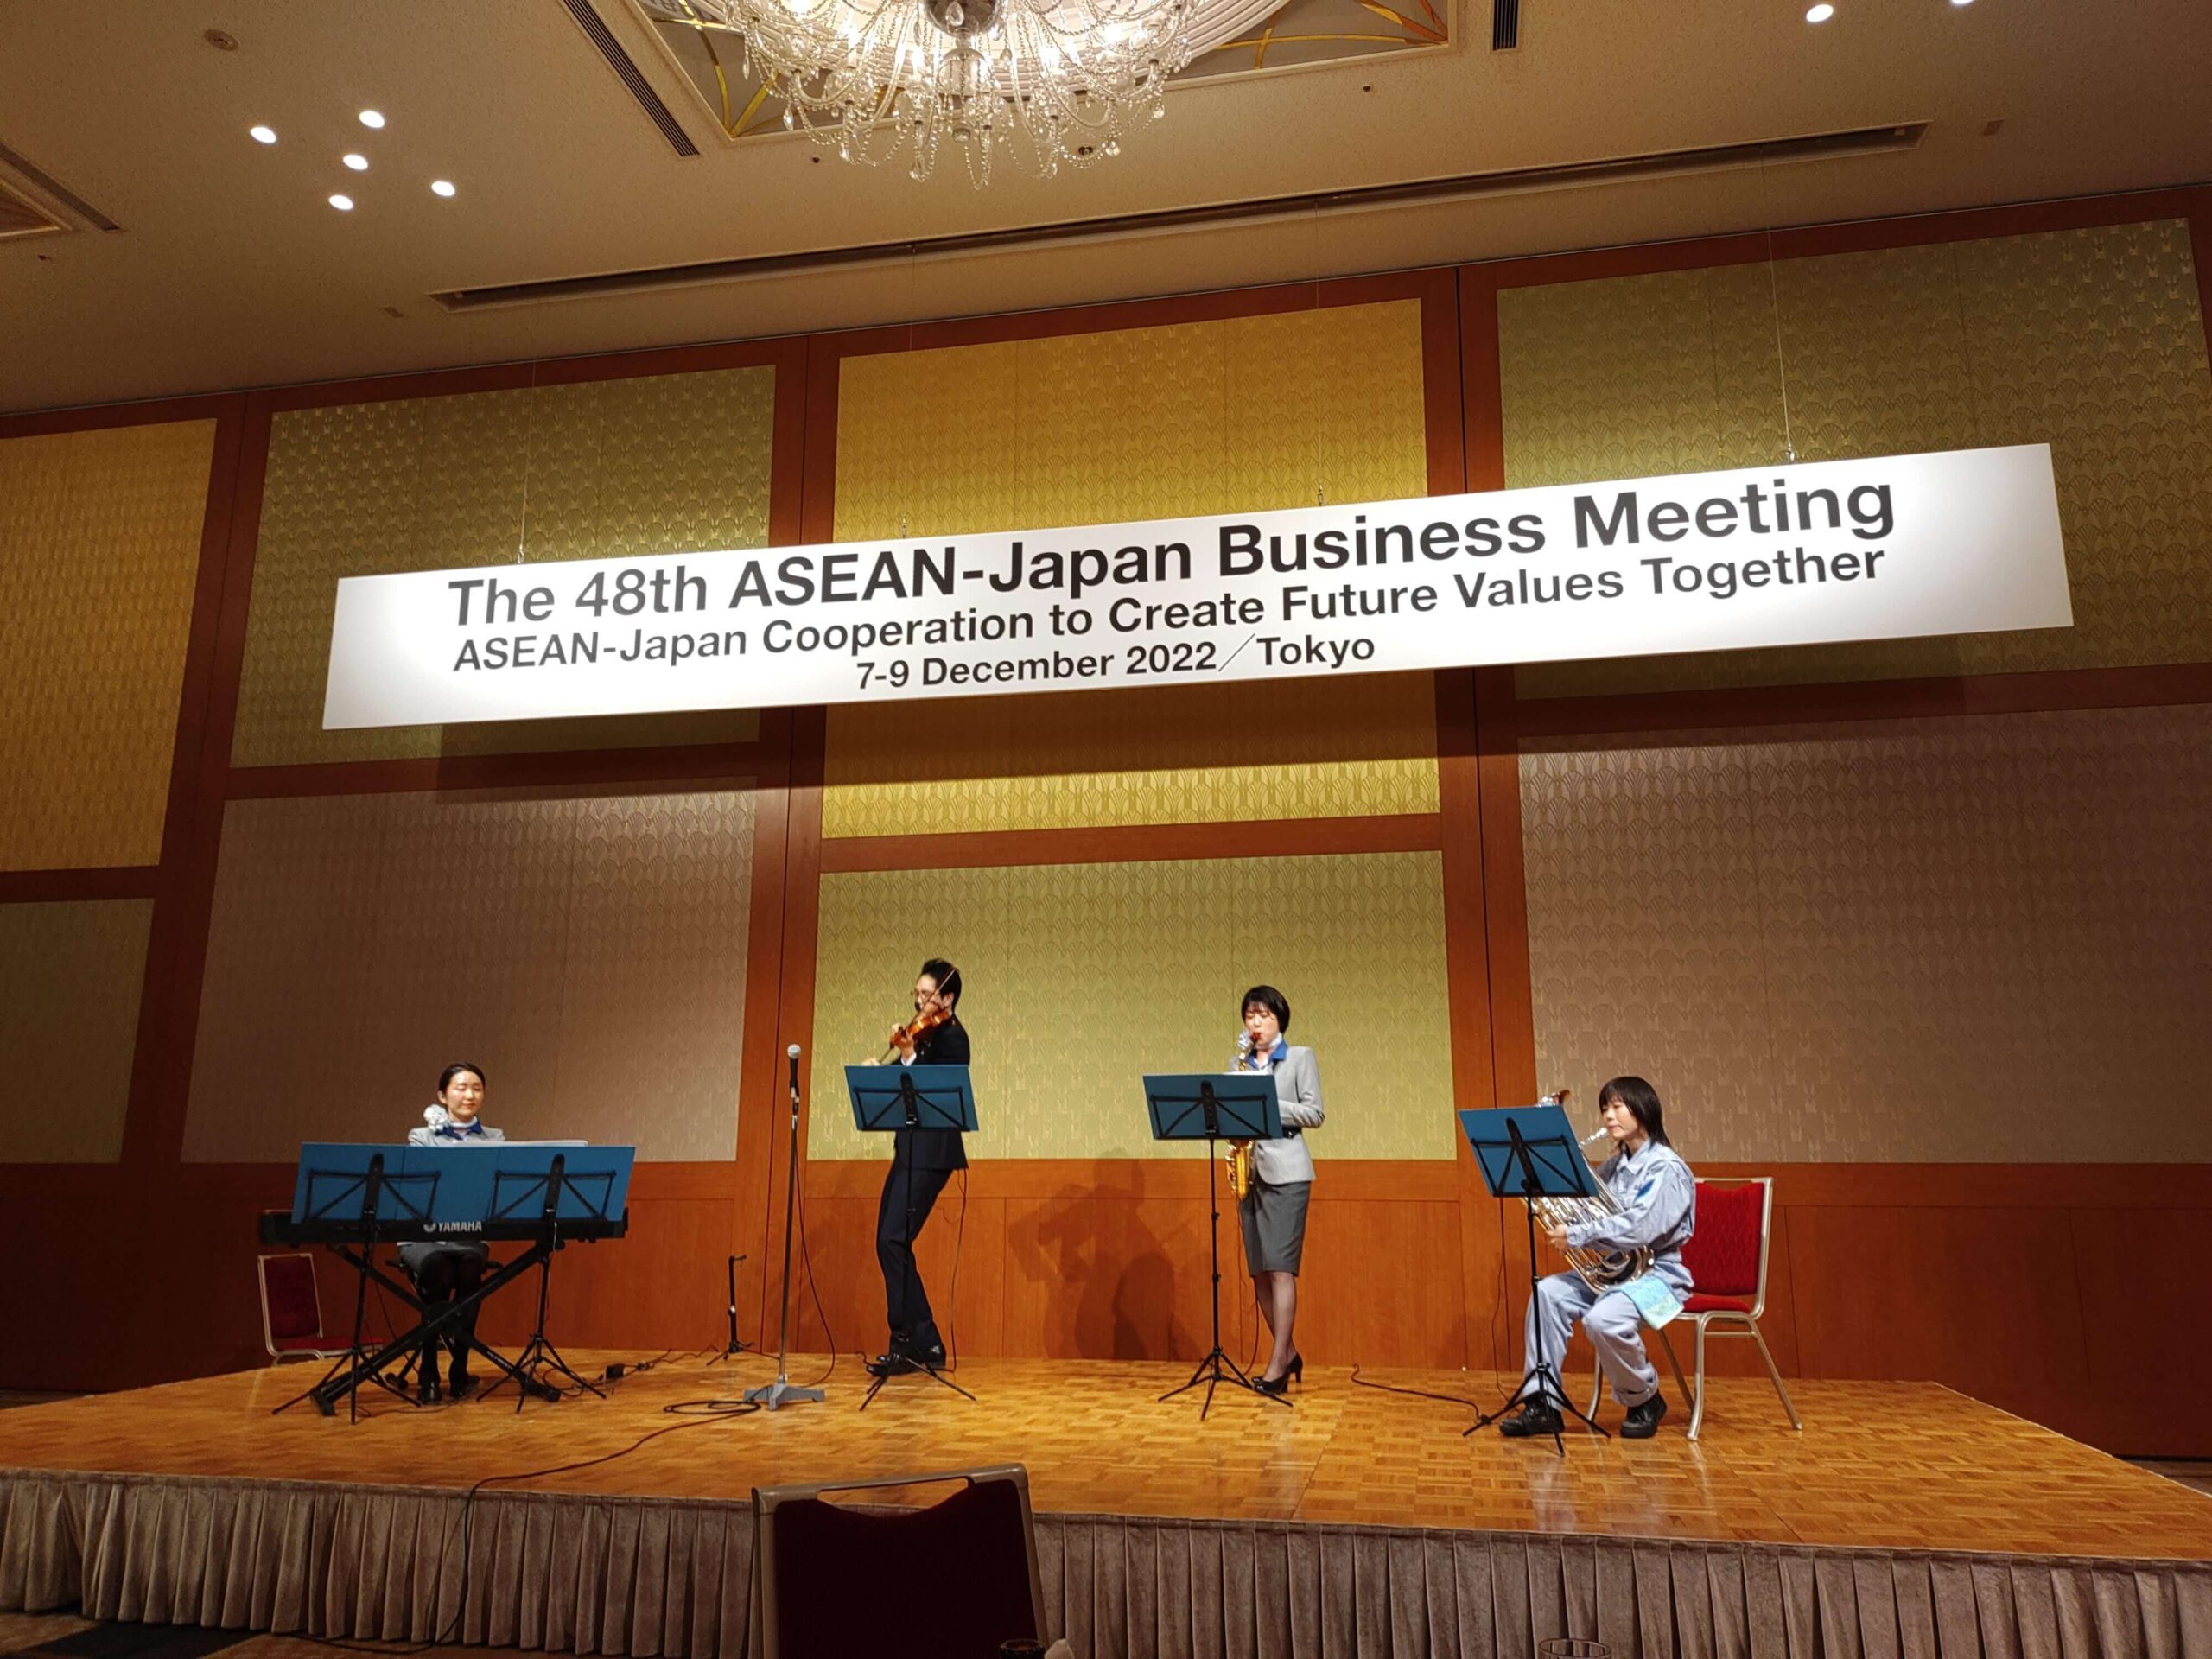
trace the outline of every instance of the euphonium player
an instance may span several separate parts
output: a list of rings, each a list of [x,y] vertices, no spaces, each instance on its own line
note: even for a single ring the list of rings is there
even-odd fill
[[[1592,1247],[1609,1250],[1650,1249],[1652,1268],[1680,1299],[1689,1295],[1692,1281],[1681,1251],[1694,1226],[1694,1181],[1689,1167],[1669,1142],[1661,1101],[1649,1081],[1626,1075],[1607,1081],[1599,1092],[1603,1126],[1615,1149],[1596,1173],[1618,1202],[1622,1213],[1546,1229],[1554,1249]],[[1668,1409],[1640,1336],[1640,1311],[1626,1291],[1617,1289],[1600,1294],[1575,1273],[1567,1271],[1541,1279],[1524,1323],[1524,1364],[1534,1365],[1535,1355],[1564,1355],[1573,1320],[1580,1318],[1616,1400],[1627,1408],[1620,1433],[1625,1440],[1654,1436]],[[1537,1396],[1499,1424],[1502,1434],[1516,1437],[1554,1435],[1562,1427],[1560,1412],[1547,1400]]]
[[[1302,1134],[1325,1121],[1317,1061],[1312,1048],[1289,1046],[1283,1039],[1292,1015],[1286,997],[1272,986],[1259,985],[1247,991],[1241,1002],[1245,1029],[1235,1069],[1273,1074],[1285,1134],[1280,1139],[1255,1141],[1250,1147],[1252,1179],[1238,1210],[1257,1306],[1274,1339],[1270,1359],[1256,1386],[1264,1393],[1281,1395],[1294,1376],[1302,1379],[1303,1363],[1294,1344],[1297,1288],[1313,1164]]]

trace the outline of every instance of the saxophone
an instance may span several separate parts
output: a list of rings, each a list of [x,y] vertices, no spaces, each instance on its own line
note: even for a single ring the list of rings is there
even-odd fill
[[[1653,1253],[1647,1248],[1613,1251],[1596,1247],[1563,1246],[1560,1252],[1574,1272],[1594,1291],[1602,1294],[1650,1269]],[[1548,1229],[1624,1213],[1611,1191],[1600,1181],[1594,1198],[1580,1198],[1541,1196],[1526,1199],[1541,1225]],[[1571,1091],[1564,1088],[1542,1097],[1539,1105],[1564,1105]],[[1609,1135],[1603,1129],[1580,1142],[1582,1149]]]
[[[1229,1185],[1235,1198],[1240,1203],[1251,1188],[1253,1176],[1251,1141],[1245,1139],[1232,1139],[1223,1154]],[[1242,1072],[1258,1070],[1252,1058],[1253,1043],[1249,1031],[1240,1033],[1231,1071]]]

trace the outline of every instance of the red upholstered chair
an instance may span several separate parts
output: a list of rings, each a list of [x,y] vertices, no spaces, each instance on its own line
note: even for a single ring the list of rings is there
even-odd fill
[[[1694,1323],[1694,1387],[1685,1382],[1666,1326],[1657,1332],[1677,1380],[1688,1394],[1694,1406],[1687,1438],[1698,1439],[1707,1403],[1705,1351],[1707,1334],[1748,1338],[1755,1342],[1794,1430],[1802,1426],[1758,1326],[1766,1300],[1772,1206],[1772,1178],[1696,1179],[1695,1228],[1682,1253],[1693,1280],[1693,1293],[1684,1300],[1683,1316]],[[1593,1389],[1592,1415],[1596,1414],[1603,1376]]]
[[[257,1262],[264,1344],[274,1364],[295,1358],[330,1358],[347,1351],[345,1346],[332,1347],[324,1335],[312,1255],[304,1252],[261,1255]]]
[[[1001,1643],[1020,1637],[1044,1640],[1042,1596],[1025,1468],[1015,1465],[853,1482],[754,1489],[757,1588],[753,1601],[753,1652],[772,1659],[882,1653],[903,1659],[957,1659],[997,1653]],[[927,1510],[853,1509],[825,1501],[822,1495],[956,1482],[960,1489]]]

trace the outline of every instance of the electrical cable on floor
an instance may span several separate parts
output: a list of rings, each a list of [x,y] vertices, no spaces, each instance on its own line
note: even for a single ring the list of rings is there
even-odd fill
[[[969,1173],[964,1166],[959,1171],[961,1191],[961,1206],[956,1237],[956,1249],[951,1279],[947,1330],[950,1363],[948,1369],[955,1372],[958,1370],[957,1325],[957,1292],[962,1253],[964,1243],[964,1228],[969,1193]]]
[[[1356,1385],[1385,1392],[1437,1401],[1460,1406],[1481,1414],[1483,1408],[1475,1402],[1456,1395],[1371,1381],[1360,1376],[1361,1367],[1355,1364],[1350,1380]]]
[[[469,1486],[463,1497],[460,1522],[461,1577],[455,1593],[455,1610],[451,1620],[428,1641],[404,1647],[303,1634],[297,1638],[332,1649],[381,1656],[383,1659],[408,1659],[455,1643],[467,1611],[471,1560],[470,1549],[474,1510],[478,1494],[493,1484],[542,1478],[602,1465],[617,1460],[670,1433],[753,1414],[761,1408],[744,1402],[704,1401],[677,1402],[663,1408],[664,1412],[686,1419],[646,1433],[627,1446],[601,1456],[536,1470],[486,1476]],[[441,1561],[446,1559],[452,1530],[449,1524],[438,1550]]]

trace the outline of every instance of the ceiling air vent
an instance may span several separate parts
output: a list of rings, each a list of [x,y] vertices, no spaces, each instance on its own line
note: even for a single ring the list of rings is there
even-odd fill
[[[1504,51],[1517,48],[1520,16],[1520,0],[1493,0],[1492,51]]]
[[[1908,150],[1918,146],[1929,124],[1912,122],[1873,128],[1392,183],[1356,188],[1020,226],[898,242],[848,245],[444,291],[429,296],[451,311],[654,291],[809,271],[910,261],[918,257],[960,256],[1130,236],[1148,236],[1245,222],[1300,219],[1397,206],[1481,200],[1497,196]]]
[[[701,152],[588,0],[561,0],[566,9],[652,122],[680,156],[697,156]]]

